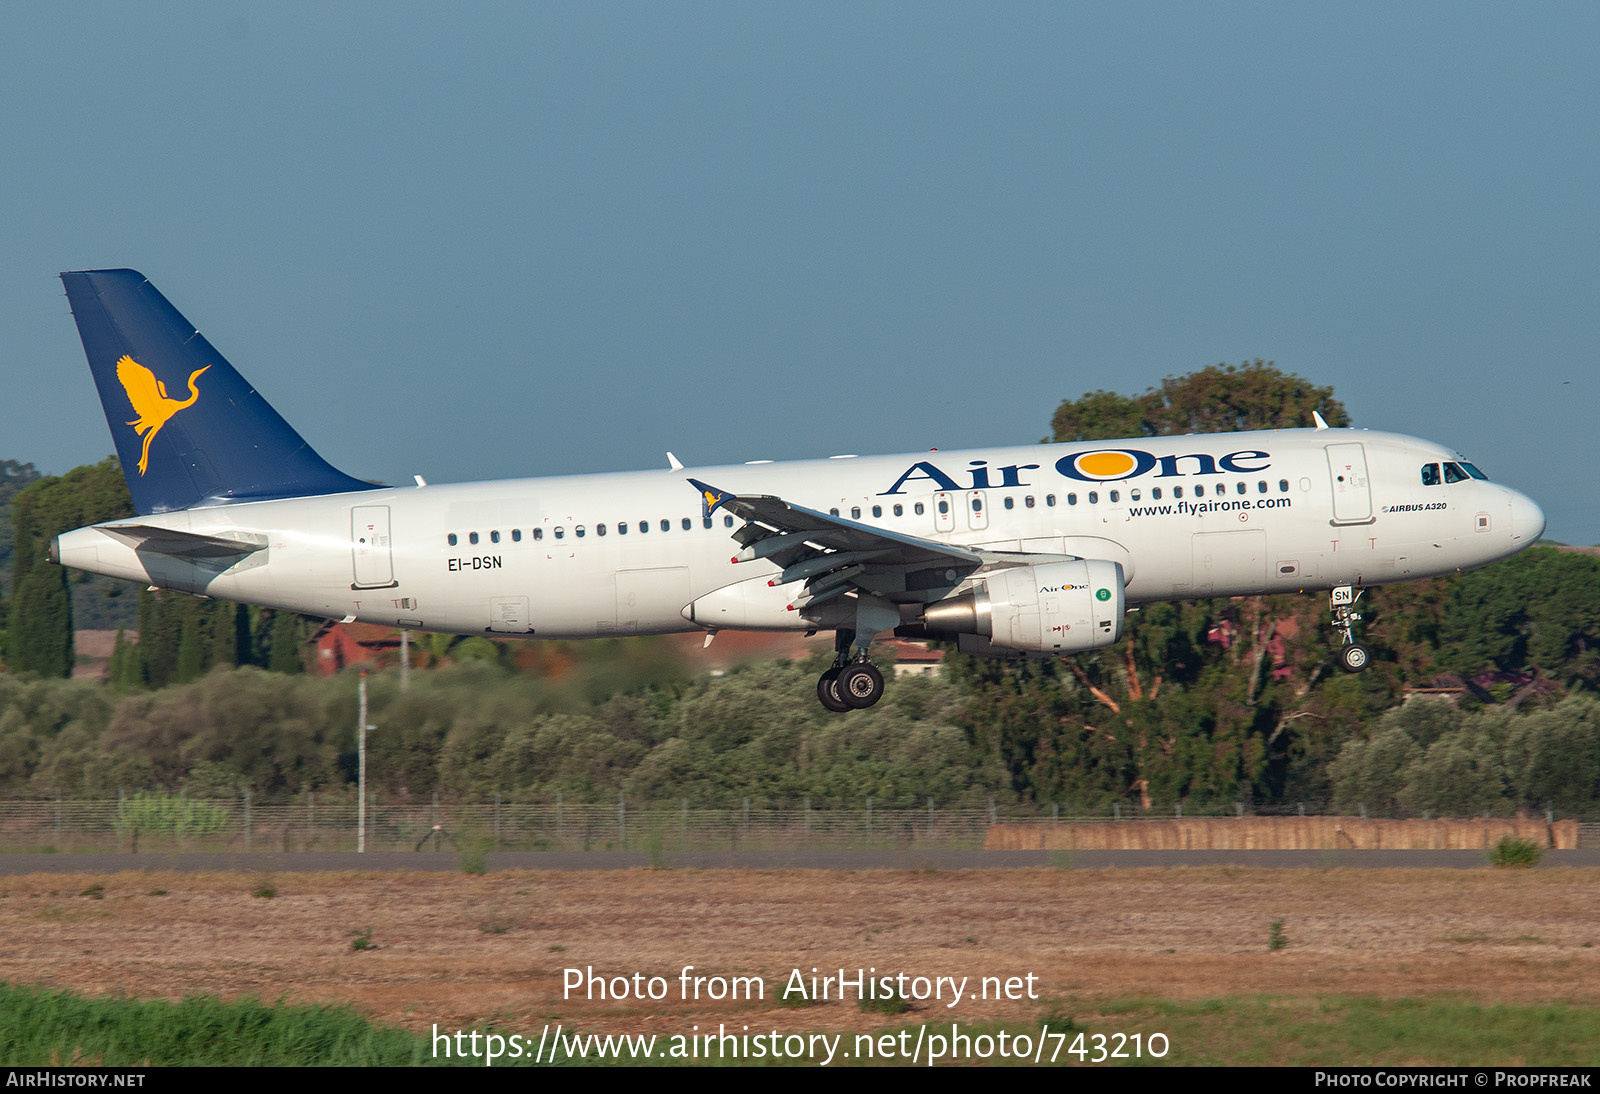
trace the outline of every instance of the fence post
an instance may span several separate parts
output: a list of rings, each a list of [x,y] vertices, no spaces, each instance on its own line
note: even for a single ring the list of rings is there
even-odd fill
[[[1361,819],[1367,819],[1367,811],[1364,803],[1359,803],[1359,811]]]
[[[1114,820],[1120,821],[1121,817],[1120,806],[1120,802],[1114,802],[1113,805]]]
[[[1058,803],[1052,803],[1052,824],[1054,825],[1058,823],[1059,819],[1059,807]]]
[[[439,812],[439,793],[437,789],[432,793],[432,827],[436,854],[441,850],[441,840]]]
[[[810,825],[811,805],[809,797],[804,798],[804,829],[808,834],[810,830]]]
[[[556,792],[556,828],[558,840],[562,837],[563,826],[562,793],[559,791]]]
[[[180,789],[176,831],[179,848],[182,849],[184,842],[184,824],[186,808],[186,790]]]
[[[125,826],[125,789],[119,787],[118,796],[117,827],[119,838],[119,849],[120,847],[120,835]],[[137,839],[136,834],[133,838],[133,850],[136,851]]]
[[[869,845],[872,837],[872,799],[869,795],[866,800],[866,839]]]
[[[307,788],[306,818],[307,830],[307,843],[306,850],[311,850],[314,840],[314,792]]]
[[[1298,805],[1298,815],[1302,817],[1306,816],[1305,811],[1305,806],[1303,801],[1297,803]]]
[[[58,854],[62,851],[62,795],[61,790],[58,786],[55,790],[54,824],[55,838],[55,849]]]
[[[928,840],[930,844],[934,841],[935,835],[935,816],[934,797],[928,796]]]
[[[1243,808],[1242,801],[1236,801],[1236,817],[1242,818],[1243,814]]]
[[[500,794],[497,790],[494,795],[492,827],[492,838],[496,849],[498,851],[501,838],[500,801]]]
[[[619,850],[625,850],[626,843],[625,810],[624,794],[620,790],[618,794],[617,816],[619,839]]]
[[[1180,799],[1176,804],[1175,809],[1175,817],[1181,819],[1182,815],[1182,803]]]
[[[687,848],[687,826],[688,800],[685,796],[681,801],[680,824],[680,848]]]
[[[989,824],[997,824],[997,811],[995,799],[992,797],[989,798]]]
[[[244,845],[247,852],[251,849],[251,801],[250,790],[247,785],[243,791],[244,827]]]

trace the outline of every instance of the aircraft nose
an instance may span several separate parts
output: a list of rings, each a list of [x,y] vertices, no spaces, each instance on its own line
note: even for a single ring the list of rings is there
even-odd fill
[[[1530,544],[1538,540],[1544,533],[1546,526],[1546,516],[1540,507],[1529,498],[1519,492],[1513,491],[1511,501],[1511,530],[1513,540],[1520,544]]]

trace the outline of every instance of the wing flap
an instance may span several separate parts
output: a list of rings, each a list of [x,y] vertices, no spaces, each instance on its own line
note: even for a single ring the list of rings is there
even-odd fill
[[[700,492],[706,517],[720,508],[746,522],[731,534],[741,548],[733,561],[744,562],[763,558],[783,570],[770,584],[805,583],[796,594],[796,603],[815,603],[854,587],[904,602],[936,600],[946,595],[970,575],[982,571],[1050,561],[1075,560],[1078,556],[994,551],[940,542],[865,524],[795,504],[773,495],[736,495],[691,478],[687,480]],[[906,579],[916,571],[936,571],[936,577],[922,580]]]

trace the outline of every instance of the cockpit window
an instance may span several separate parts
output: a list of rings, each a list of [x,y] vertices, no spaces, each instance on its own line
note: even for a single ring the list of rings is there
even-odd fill
[[[1457,464],[1453,462],[1446,462],[1444,465],[1445,479],[1446,483],[1452,483],[1466,481],[1471,477]]]
[[[1487,481],[1487,476],[1483,473],[1474,465],[1465,461],[1461,461],[1460,465],[1472,478],[1480,480]]]
[[[1436,463],[1423,464],[1421,471],[1421,480],[1423,486],[1435,486],[1441,483],[1440,471],[1440,465]]]

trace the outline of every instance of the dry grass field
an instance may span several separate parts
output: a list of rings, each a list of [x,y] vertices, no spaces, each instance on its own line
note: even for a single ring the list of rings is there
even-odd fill
[[[535,1032],[551,1017],[583,1030],[673,1033],[720,1023],[792,1030],[874,1030],[890,1022],[1035,1020],[1048,1006],[1093,1024],[1099,1009],[1130,999],[1201,1000],[1232,996],[1446,998],[1477,1004],[1600,1003],[1600,870],[1563,868],[1532,871],[1356,869],[1305,871],[1208,867],[1170,869],[889,872],[631,870],[585,873],[512,871],[490,874],[198,874],[36,875],[0,878],[0,980],[105,995],[176,999],[191,994],[351,1004],[374,1020],[416,1030],[494,1027],[506,1032]],[[864,1012],[851,1000],[791,1010],[772,998],[793,969],[821,975],[862,968],[935,977],[1036,977],[1038,1000],[917,1004],[902,1020]],[[661,975],[671,987],[661,1003],[563,998],[563,969],[591,967],[608,976]],[[761,976],[769,986],[765,1002],[683,1001],[678,977],[686,964],[702,976]]]

